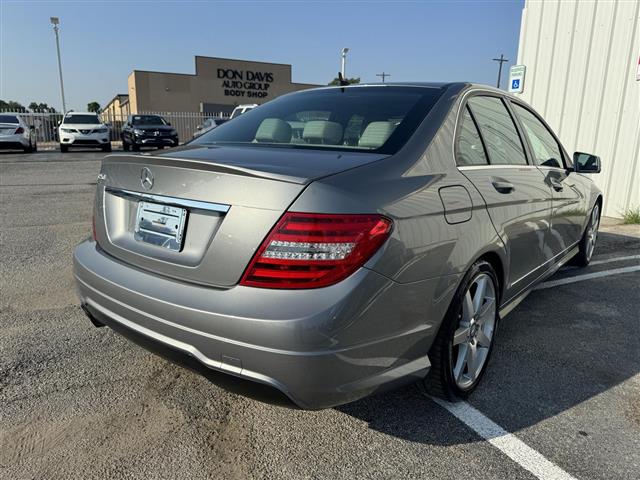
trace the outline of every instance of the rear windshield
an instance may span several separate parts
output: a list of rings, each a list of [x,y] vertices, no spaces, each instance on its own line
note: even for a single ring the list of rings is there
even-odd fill
[[[403,146],[442,94],[442,89],[414,87],[364,87],[336,88],[307,91],[281,97],[252,110],[203,135],[192,143],[201,144],[230,144],[254,146],[271,146],[295,148],[370,151],[393,154]]]
[[[133,116],[132,121],[132,125],[166,125],[167,122],[161,117],[156,115],[147,115],[143,116]]]
[[[0,123],[5,123],[18,124],[19,122],[17,117],[12,115],[0,115]]]
[[[68,124],[100,124],[100,122],[97,115],[80,114],[69,114],[65,116],[63,123]]]

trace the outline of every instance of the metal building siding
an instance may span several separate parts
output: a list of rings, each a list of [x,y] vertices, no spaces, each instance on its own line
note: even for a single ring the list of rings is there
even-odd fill
[[[526,65],[527,69],[522,97],[541,113],[559,136],[568,152],[583,151],[598,154],[603,162],[602,174],[592,176],[605,195],[604,215],[619,217],[626,208],[640,206],[640,81],[635,80],[640,48],[640,0],[565,1],[561,0],[526,1],[522,15],[518,57],[518,64]]]

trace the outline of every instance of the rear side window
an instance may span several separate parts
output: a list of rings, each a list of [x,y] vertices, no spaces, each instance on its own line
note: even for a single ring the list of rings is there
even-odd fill
[[[456,158],[458,166],[481,165],[485,165],[488,163],[482,142],[474,121],[467,106],[465,107],[460,124],[459,133],[457,143]]]
[[[517,104],[512,104],[515,112],[522,124],[532,149],[535,163],[541,166],[563,168],[563,163],[561,149],[558,143],[544,124],[531,112],[525,108]]]
[[[16,124],[20,123],[17,117],[12,115],[0,115],[0,123],[5,123]]]
[[[526,158],[521,140],[514,123],[507,109],[502,100],[496,97],[478,96],[470,99],[468,104],[478,125],[488,153],[489,161],[492,165],[527,165]]]

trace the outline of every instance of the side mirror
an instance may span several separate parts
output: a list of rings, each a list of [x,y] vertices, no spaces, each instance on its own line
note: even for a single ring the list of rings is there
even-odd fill
[[[600,157],[591,154],[580,152],[575,152],[573,156],[573,162],[576,173],[591,174],[601,173],[601,162]]]
[[[29,128],[29,129],[33,131],[35,130],[35,126],[34,125],[30,125]]]
[[[201,125],[197,125],[196,128],[196,130],[202,130],[203,126]]]
[[[169,122],[167,122],[167,125],[169,126],[173,125]]]

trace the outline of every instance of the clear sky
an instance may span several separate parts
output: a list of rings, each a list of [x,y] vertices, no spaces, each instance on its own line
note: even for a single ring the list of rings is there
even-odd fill
[[[36,1],[0,0],[0,99],[20,101],[24,106],[35,100],[60,108],[61,104],[54,36],[49,20],[50,16],[60,16],[63,71],[68,109],[85,109],[88,102],[97,101],[104,106],[116,93],[127,93],[127,76],[133,69],[194,73],[194,55],[202,55],[293,64],[293,82],[328,83],[339,71],[341,47],[349,47],[347,77],[358,76],[369,82],[381,81],[375,74],[384,71],[393,75],[386,81],[452,81],[465,80],[496,85],[498,65],[490,59],[503,53],[510,61],[503,70],[503,87],[506,82],[508,67],[516,61],[523,0],[502,1],[227,1]]]

